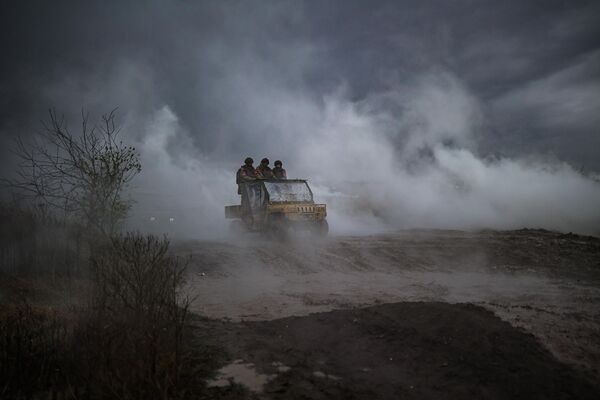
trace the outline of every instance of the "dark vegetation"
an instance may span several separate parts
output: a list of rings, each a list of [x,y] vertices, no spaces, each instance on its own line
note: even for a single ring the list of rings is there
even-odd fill
[[[188,326],[190,300],[183,293],[185,262],[169,253],[169,239],[135,233],[120,233],[120,227],[131,205],[125,194],[127,184],[142,169],[134,149],[117,140],[119,132],[113,113],[105,115],[98,126],[89,127],[88,117],[83,115],[81,134],[71,134],[64,119],[51,112],[49,122],[31,144],[17,142],[16,151],[23,163],[15,179],[4,182],[16,200],[0,207],[0,398],[29,399],[150,399],[185,398],[193,387],[203,383],[195,375],[198,353],[192,346]]]
[[[78,229],[50,218],[43,219],[33,212],[4,208],[2,213],[13,212],[12,221],[4,220],[1,245],[2,263],[0,295],[0,398],[88,398],[93,399],[183,398],[191,386],[202,385],[192,373],[198,356],[190,344],[188,326],[190,300],[181,293],[186,263],[170,254],[168,239],[132,233],[113,236],[92,249],[80,249],[66,238]]]

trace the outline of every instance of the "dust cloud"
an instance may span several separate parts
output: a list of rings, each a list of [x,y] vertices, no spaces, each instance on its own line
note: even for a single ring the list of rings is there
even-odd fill
[[[505,229],[527,227],[596,234],[600,232],[600,188],[595,151],[597,119],[595,91],[600,54],[594,46],[598,24],[581,16],[595,15],[591,7],[580,5],[567,14],[561,7],[479,6],[480,15],[473,20],[470,4],[370,4],[341,2],[328,6],[286,1],[258,5],[245,2],[152,3],[148,6],[97,3],[53,5],[32,16],[28,8],[15,8],[14,30],[23,34],[24,45],[15,47],[7,58],[14,73],[2,86],[7,98],[21,100],[6,111],[0,132],[15,135],[35,131],[49,106],[66,113],[72,127],[77,125],[82,107],[96,116],[117,106],[124,138],[141,152],[143,171],[131,188],[131,196],[137,203],[128,227],[185,238],[221,238],[227,233],[223,205],[238,203],[234,175],[245,157],[281,159],[290,177],[308,179],[318,201],[327,203],[332,234],[364,234],[408,228]],[[48,41],[32,34],[34,23],[47,28]],[[561,160],[568,160],[592,168],[585,175]],[[551,46],[539,46],[548,31],[557,32]],[[10,170],[9,153],[0,147],[1,164]],[[82,26],[82,15],[95,15],[94,24]],[[60,43],[69,37],[64,53],[55,51],[54,43]],[[39,55],[27,49],[43,47]],[[587,55],[575,58],[576,49]],[[50,24],[60,18],[60,28]]]
[[[139,202],[132,221],[140,228],[188,238],[220,238],[226,234],[227,223],[223,215],[223,205],[239,203],[235,183],[235,172],[244,157],[282,159],[290,177],[309,179],[318,202],[327,202],[332,234],[368,234],[392,230],[414,228],[477,229],[482,228],[507,229],[530,227],[595,234],[600,231],[600,184],[592,177],[586,177],[564,162],[533,157],[512,158],[478,155],[478,140],[487,133],[485,113],[480,103],[457,78],[443,70],[422,75],[411,85],[396,85],[388,91],[374,94],[361,101],[351,101],[342,86],[326,96],[317,98],[302,90],[295,91],[275,85],[257,90],[245,100],[254,107],[231,115],[245,120],[251,127],[270,126],[256,135],[263,153],[240,153],[238,165],[225,162],[219,153],[201,153],[194,147],[192,134],[181,126],[178,116],[168,105],[162,106],[143,122],[145,135],[138,142],[144,170],[134,189],[134,197]]]

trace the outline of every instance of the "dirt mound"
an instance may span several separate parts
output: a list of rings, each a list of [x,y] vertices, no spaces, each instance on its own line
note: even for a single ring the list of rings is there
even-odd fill
[[[388,304],[359,309],[343,310],[275,320],[236,323],[212,322],[212,329],[201,328],[226,349],[232,360],[237,359],[256,369],[265,383],[261,389],[260,398],[283,399],[301,398],[322,399],[471,399],[475,398],[498,399],[597,399],[600,392],[589,380],[578,372],[559,362],[530,335],[495,317],[491,312],[474,305],[418,302]],[[242,395],[239,385],[212,389],[215,398],[236,398]]]

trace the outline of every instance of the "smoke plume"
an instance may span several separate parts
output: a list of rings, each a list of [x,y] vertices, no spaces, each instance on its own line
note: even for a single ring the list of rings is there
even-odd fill
[[[117,2],[69,2],[12,8],[3,26],[12,34],[3,36],[6,53],[0,90],[3,103],[0,127],[4,142],[34,133],[49,106],[65,113],[74,130],[82,107],[96,116],[118,106],[125,139],[141,152],[143,171],[130,190],[137,203],[129,226],[189,238],[219,238],[228,230],[222,206],[239,203],[234,176],[245,157],[281,159],[290,177],[309,179],[317,201],[327,203],[332,233],[361,234],[408,228],[478,229],[532,227],[597,234],[600,230],[600,198],[597,118],[599,58],[597,4],[574,1],[567,10],[561,2],[532,5],[502,3],[476,7],[467,2],[440,3],[384,2],[376,6],[344,1],[324,7],[311,2],[176,2],[144,2],[144,6]],[[4,171],[13,169],[7,145],[0,149]]]

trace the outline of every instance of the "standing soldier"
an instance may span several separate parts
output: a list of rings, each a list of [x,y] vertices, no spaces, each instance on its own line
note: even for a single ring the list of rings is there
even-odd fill
[[[268,165],[269,165],[269,161],[267,158],[263,158],[260,165],[256,168],[256,174],[257,178],[262,179],[273,179],[273,173],[271,169]]]
[[[275,178],[278,179],[283,180],[287,179],[287,175],[286,170],[282,168],[282,161],[278,160],[276,160],[274,164],[274,167],[272,171]]]
[[[245,163],[238,170],[236,176],[236,182],[238,185],[238,194],[241,194],[241,189],[239,185],[244,182],[253,181],[256,179],[256,171],[253,166],[253,159],[249,157],[245,159]]]

